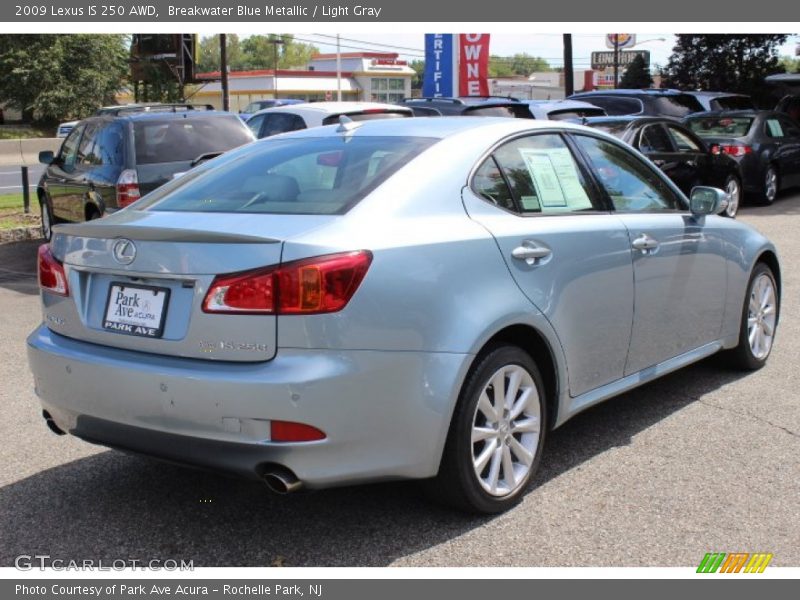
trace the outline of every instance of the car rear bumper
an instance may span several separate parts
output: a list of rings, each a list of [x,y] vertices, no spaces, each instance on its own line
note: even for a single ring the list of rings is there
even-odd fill
[[[458,389],[472,358],[470,354],[282,349],[272,361],[246,364],[187,359],[132,352],[69,339],[41,326],[28,337],[28,358],[41,404],[59,428],[84,440],[180,463],[258,477],[268,464],[289,468],[307,487],[316,488],[375,480],[430,477],[436,473]],[[327,435],[324,440],[300,443],[270,442],[268,425],[272,419],[304,423],[319,428]]]

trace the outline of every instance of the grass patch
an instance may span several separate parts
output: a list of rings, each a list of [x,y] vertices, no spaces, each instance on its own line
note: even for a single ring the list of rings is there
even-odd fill
[[[55,137],[55,133],[53,129],[49,128],[41,128],[29,126],[0,126],[0,140],[19,139],[42,138],[46,138]]]
[[[10,194],[0,195],[0,210],[15,209],[23,210],[23,193],[18,193],[16,194]]]

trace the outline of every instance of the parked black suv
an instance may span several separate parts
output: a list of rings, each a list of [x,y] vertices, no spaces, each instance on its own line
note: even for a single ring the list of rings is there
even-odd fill
[[[50,238],[52,224],[61,221],[77,222],[97,218],[130,204],[154,189],[202,161],[254,140],[254,136],[238,116],[191,105],[151,105],[108,108],[101,114],[79,122],[67,136],[57,154],[47,151],[39,153],[39,161],[48,165],[39,182],[37,190],[42,218],[42,231],[46,240]]]
[[[533,118],[527,104],[513,98],[492,96],[466,96],[462,97],[440,97],[406,98],[398,103],[412,109],[414,116],[421,117],[446,116],[477,116],[529,118]]]
[[[629,115],[670,117],[680,119],[692,113],[705,110],[701,103],[692,94],[670,89],[610,89],[572,94],[568,99],[585,101],[605,109],[609,116]]]

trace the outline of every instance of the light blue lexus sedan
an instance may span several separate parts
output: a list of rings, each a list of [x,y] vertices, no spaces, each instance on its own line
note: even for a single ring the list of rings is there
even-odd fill
[[[390,479],[427,479],[431,492],[456,507],[489,514],[507,509],[520,499],[537,468],[547,433],[588,407],[722,350],[737,368],[758,369],[768,360],[778,321],[781,280],[776,248],[744,223],[716,216],[727,205],[724,191],[697,187],[688,200],[652,163],[613,137],[578,125],[517,119],[457,117],[350,122],[273,137],[236,149],[193,170],[103,220],[55,227],[52,241],[38,252],[43,324],[28,337],[28,354],[45,420],[54,432],[170,461],[258,478],[279,493]]]

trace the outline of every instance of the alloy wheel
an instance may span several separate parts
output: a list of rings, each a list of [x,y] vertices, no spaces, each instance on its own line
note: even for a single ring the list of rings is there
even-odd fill
[[[750,294],[747,319],[748,339],[751,352],[756,359],[763,360],[769,355],[774,337],[777,316],[776,303],[776,294],[773,281],[767,274],[761,273],[753,282]]]

